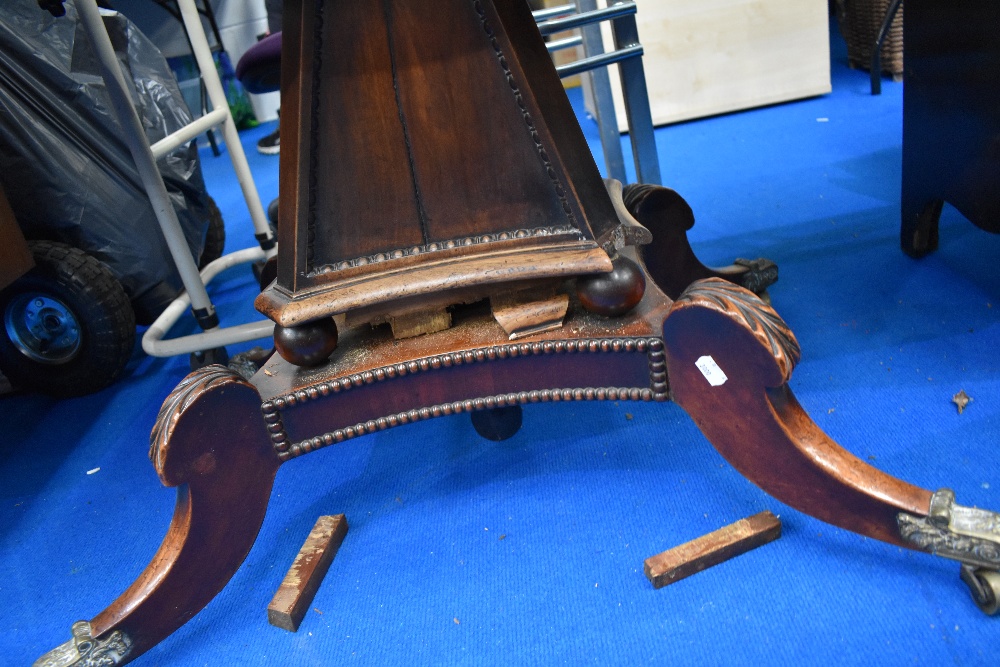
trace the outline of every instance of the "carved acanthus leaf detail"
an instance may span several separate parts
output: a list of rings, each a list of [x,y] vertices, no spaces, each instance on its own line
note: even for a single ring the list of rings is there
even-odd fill
[[[776,312],[756,295],[744,288],[719,278],[711,278],[694,282],[677,300],[674,307],[697,306],[709,308],[730,317],[746,327],[765,348],[771,351],[786,382],[790,379],[793,369],[801,357],[801,349],[797,340],[788,326]]]

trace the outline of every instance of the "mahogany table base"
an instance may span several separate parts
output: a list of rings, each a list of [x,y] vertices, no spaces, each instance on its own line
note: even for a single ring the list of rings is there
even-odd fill
[[[753,279],[746,267],[715,271],[702,266],[690,251],[684,232],[694,220],[682,199],[669,189],[631,188],[626,198],[634,215],[654,233],[642,264],[648,285],[639,306],[619,318],[600,317],[575,306],[562,329],[511,342],[485,309],[457,313],[453,329],[396,342],[384,327],[347,329],[329,363],[314,369],[297,368],[275,354],[250,381],[222,366],[209,366],[186,377],[164,402],[151,437],[150,457],[164,486],[177,487],[177,504],[167,537],[147,568],[121,596],[93,619],[73,625],[73,639],[40,658],[35,667],[124,664],[139,656],[189,620],[226,585],[252,547],[264,518],[278,466],[322,447],[384,429],[433,417],[552,401],[583,400],[675,401],[687,412],[712,443],[738,471],[782,502],[830,523],[891,544],[935,553],[964,562],[962,574],[985,611],[995,611],[1000,582],[1000,515],[956,505],[949,491],[930,492],[889,476],[853,456],[824,434],[801,408],[787,384],[801,351],[795,337],[775,311],[751,291],[719,277]]]

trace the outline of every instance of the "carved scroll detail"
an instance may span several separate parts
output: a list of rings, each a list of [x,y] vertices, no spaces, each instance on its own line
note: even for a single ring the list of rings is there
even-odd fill
[[[275,450],[283,460],[359,435],[389,427],[378,425],[382,422],[393,426],[420,418],[520,403],[556,400],[667,400],[669,391],[663,340],[656,338],[617,338],[515,343],[437,355],[377,368],[319,384],[264,402],[261,410]],[[447,413],[444,406],[423,408],[369,422],[295,444],[291,443],[282,421],[281,412],[306,402],[372,383],[386,381],[407,375],[466,364],[487,362],[522,356],[574,353],[604,353],[639,352],[647,354],[650,383],[648,388],[555,389],[513,393],[494,397],[455,402]]]
[[[795,365],[801,357],[801,350],[798,341],[788,326],[774,310],[754,294],[746,289],[719,278],[710,278],[694,282],[676,301],[674,307],[700,306],[712,309],[728,316],[744,325],[766,349],[770,350],[778,364],[785,382],[789,380]]]
[[[162,468],[162,456],[175,427],[182,414],[201,393],[214,387],[226,384],[249,384],[239,373],[227,367],[219,365],[210,365],[197,370],[185,377],[164,400],[159,412],[156,423],[151,433],[149,457],[158,471]]]

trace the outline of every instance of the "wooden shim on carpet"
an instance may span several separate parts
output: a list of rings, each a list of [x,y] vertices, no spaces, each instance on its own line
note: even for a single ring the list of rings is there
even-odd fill
[[[729,525],[691,541],[646,559],[644,563],[644,572],[654,587],[658,589],[775,540],[780,537],[781,529],[780,520],[768,510]]]
[[[333,516],[321,516],[317,521],[268,607],[268,620],[270,624],[293,632],[297,630],[348,530],[348,525],[344,514]]]

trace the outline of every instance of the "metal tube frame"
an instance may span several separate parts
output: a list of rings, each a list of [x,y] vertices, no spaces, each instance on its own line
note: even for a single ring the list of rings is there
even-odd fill
[[[148,196],[174,262],[178,269],[194,310],[209,315],[214,315],[214,308],[209,299],[203,283],[199,280],[197,266],[188,246],[144,132],[141,122],[133,108],[127,86],[103,23],[96,2],[90,0],[76,4],[80,19],[94,47],[115,115],[123,131],[123,138],[133,158],[142,183]]]
[[[81,22],[92,44],[111,100],[112,108],[175,265],[185,290],[160,316],[143,337],[143,349],[152,356],[169,356],[212,349],[221,345],[258,339],[273,334],[273,323],[268,320],[227,328],[219,327],[216,311],[207,293],[206,284],[224,269],[237,264],[264,260],[276,254],[275,241],[268,224],[220,82],[194,0],[177,0],[207,91],[214,107],[208,120],[201,119],[150,146],[133,103],[95,0],[84,0],[76,3]],[[198,271],[155,160],[213,124],[222,123],[228,150],[249,210],[260,247],[229,254],[209,264],[203,271]],[[181,317],[189,305],[203,333],[163,342],[162,337]]]
[[[870,86],[872,95],[881,95],[881,53],[882,47],[901,4],[902,0],[892,0],[889,6],[876,38],[875,42],[872,48],[872,53],[870,67]]]
[[[661,177],[642,59],[643,49],[639,41],[635,17],[637,8],[634,2],[617,1],[604,8],[597,8],[596,0],[580,0],[576,3],[534,12],[541,34],[548,35],[567,30],[580,29],[585,52],[585,58],[556,68],[561,78],[589,72],[594,93],[596,112],[608,175],[622,182],[626,181],[623,156],[608,74],[605,68],[616,63],[619,68],[637,182],[661,184]],[[598,23],[610,20],[615,49],[605,53]],[[572,46],[567,39],[550,44],[550,50]]]

